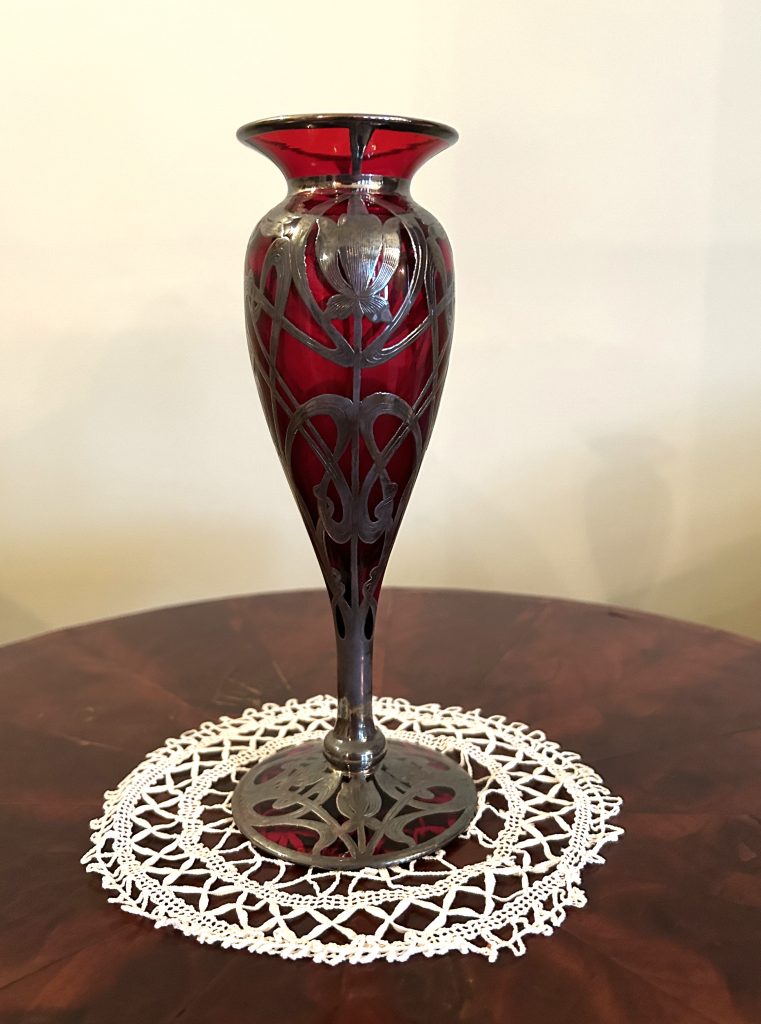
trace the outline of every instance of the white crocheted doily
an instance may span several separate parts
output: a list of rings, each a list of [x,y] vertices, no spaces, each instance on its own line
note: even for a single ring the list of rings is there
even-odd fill
[[[494,960],[503,948],[521,956],[527,934],[548,935],[564,921],[566,908],[586,905],[580,875],[586,865],[603,863],[600,848],[623,833],[610,822],[622,804],[578,758],[524,725],[456,708],[385,698],[375,700],[375,714],[388,735],[458,754],[461,762],[473,775],[479,791],[479,811],[464,835],[445,849],[402,865],[345,872],[293,866],[258,852],[238,833],[230,813],[232,789],[251,763],[284,747],[326,733],[335,719],[335,699],[322,695],[302,702],[293,700],[199,726],[151,753],[105,798],[104,815],[92,822],[92,847],[82,860],[88,870],[99,874],[113,901],[129,912],[150,918],[157,927],[170,925],[201,942],[329,964],[405,960],[414,954],[477,953]]]

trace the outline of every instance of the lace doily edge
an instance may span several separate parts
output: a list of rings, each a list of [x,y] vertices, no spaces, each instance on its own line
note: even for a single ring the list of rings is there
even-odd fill
[[[165,756],[179,753],[192,737],[217,732],[242,719],[258,717],[293,706],[302,708],[316,706],[332,698],[319,695],[303,701],[292,698],[282,705],[267,703],[260,709],[248,709],[238,718],[223,716],[170,739],[144,757],[114,790],[105,792],[102,816],[91,820],[91,847],[81,860],[87,872],[99,875],[104,891],[116,893],[107,900],[125,912],[152,921],[155,928],[171,927],[199,943],[277,956],[290,960],[309,959],[313,962],[333,966],[343,963],[362,964],[382,959],[388,962],[404,962],[414,955],[431,957],[452,952],[484,956],[493,963],[505,949],[520,957],[526,953],[525,939],[533,935],[550,936],[565,920],[568,907],[584,908],[588,899],[581,885],[581,872],[589,866],[606,863],[600,851],[607,844],[618,841],[625,829],[610,822],[621,813],[622,799],[613,795],[594,771],[581,763],[579,755],[561,749],[542,732],[519,722],[508,723],[504,715],[482,716],[480,709],[444,708],[437,704],[413,705],[409,701],[379,697],[379,704],[405,705],[419,713],[455,713],[513,731],[521,741],[559,751],[571,771],[582,770],[588,795],[596,801],[596,831],[590,831],[583,855],[570,871],[555,874],[540,898],[533,899],[527,912],[517,917],[510,898],[498,916],[506,918],[501,925],[491,918],[488,925],[473,921],[447,928],[445,936],[437,937],[435,929],[410,932],[402,939],[387,941],[371,935],[357,937],[346,945],[279,935],[216,935],[212,922],[199,923],[162,905],[164,901],[152,899],[150,890],[143,890],[136,900],[128,890],[132,887],[129,873],[118,864],[118,855],[103,852],[112,835],[108,832],[126,788],[148,764]],[[499,937],[495,932],[509,929],[509,937]],[[525,894],[517,892],[516,901]]]
[[[527,952],[525,939],[535,935],[550,936],[565,922],[568,908],[585,908],[588,897],[579,884],[583,868],[606,863],[599,850],[605,845],[617,841],[624,833],[624,828],[607,824],[583,862],[571,876],[567,876],[563,887],[555,886],[545,899],[532,904],[532,916],[510,922],[512,930],[509,938],[500,938],[491,930],[483,929],[471,937],[463,935],[456,939],[452,929],[448,930],[445,941],[437,942],[435,932],[426,936],[426,943],[421,942],[422,933],[411,933],[410,941],[400,940],[382,944],[375,937],[367,936],[367,943],[354,941],[350,952],[345,945],[317,940],[305,942],[295,935],[292,941],[265,936],[243,935],[237,939],[217,936],[193,922],[166,911],[146,894],[142,900],[133,900],[102,860],[96,860],[97,850],[90,850],[81,860],[87,872],[99,875],[103,889],[117,894],[107,900],[127,913],[152,921],[154,929],[170,927],[204,945],[214,945],[247,952],[271,955],[293,961],[307,959],[319,964],[334,966],[344,963],[359,965],[382,959],[389,963],[402,962],[421,954],[429,958],[450,953],[483,955],[493,964],[505,949],[518,958]]]

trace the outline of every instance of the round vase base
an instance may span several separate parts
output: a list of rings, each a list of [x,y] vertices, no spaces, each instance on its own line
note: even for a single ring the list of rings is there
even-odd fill
[[[457,761],[426,746],[389,739],[383,761],[368,775],[348,776],[333,768],[325,758],[322,739],[283,749],[252,766],[237,785],[232,798],[232,814],[238,828],[259,850],[294,863],[336,870],[347,870],[395,864],[433,852],[447,844],[465,830],[477,811],[477,793],[473,780]]]

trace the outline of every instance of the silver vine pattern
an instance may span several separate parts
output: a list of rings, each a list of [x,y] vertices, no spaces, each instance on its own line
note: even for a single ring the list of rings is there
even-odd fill
[[[463,785],[463,775],[455,763],[419,745],[399,744],[391,763],[383,761],[370,778],[343,778],[328,765],[319,747],[312,745],[291,747],[269,758],[251,772],[240,801],[239,820],[255,831],[273,853],[285,849],[309,856],[309,862],[329,867],[348,857],[356,864],[396,851],[397,859],[405,851],[426,843],[435,847],[437,836],[451,832],[456,834],[473,812],[469,785]]]
[[[339,189],[310,210],[292,199],[266,216],[253,235],[251,247],[267,246],[257,274],[249,264],[245,284],[247,333],[255,374],[271,432],[323,570],[334,610],[344,623],[363,622],[371,635],[378,587],[430,434],[447,366],[452,327],[454,294],[452,274],[445,257],[446,237],[437,222],[408,199],[395,195],[344,194]],[[332,364],[352,370],[352,396],[326,392],[299,403],[278,365],[278,352],[286,335]],[[430,333],[431,372],[412,404],[389,390],[362,396],[363,374],[390,361]],[[297,439],[307,445],[323,474],[314,489],[316,515],[300,492],[294,477],[293,449]],[[413,471],[401,494],[391,477],[388,464],[403,444],[414,445]],[[383,416],[392,416],[397,425],[390,439],[381,446],[376,441],[375,423]],[[360,586],[359,545],[377,545],[372,567]],[[309,271],[318,271],[329,293],[326,301],[315,294]],[[336,428],[330,443],[314,421],[327,416]],[[388,289],[395,277],[402,285],[401,299],[392,310]],[[331,548],[331,543],[351,547],[348,570]],[[370,469],[360,472],[360,450],[370,456]],[[307,317],[288,315],[295,301]]]

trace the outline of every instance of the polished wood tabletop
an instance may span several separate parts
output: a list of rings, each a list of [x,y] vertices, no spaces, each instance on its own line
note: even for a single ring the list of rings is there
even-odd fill
[[[1,736],[0,1021],[30,1024],[225,1024],[229,1022],[395,1024],[446,1022],[534,1024],[753,1024],[761,1023],[761,644],[712,629],[603,606],[481,592],[387,590],[381,599],[377,636],[376,693],[483,709],[537,726],[600,772],[613,792],[623,797],[624,838],[602,850],[608,863],[585,870],[586,909],[571,911],[554,936],[530,938],[524,958],[504,954],[494,965],[478,956],[416,957],[405,963],[330,967],[208,947],[119,911],[78,861],[89,845],[89,820],[100,813],[102,795],[166,737],[250,705],[332,691],[335,664],[328,601],[318,592],[286,593],[224,600],[151,612],[53,633],[0,649]]]

